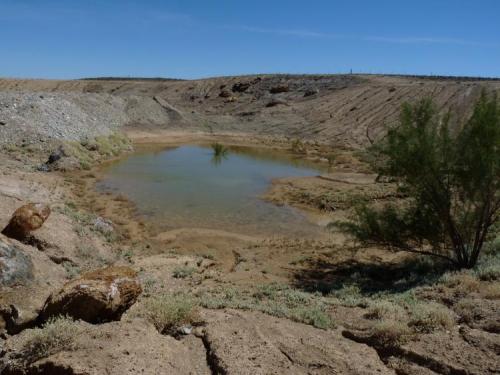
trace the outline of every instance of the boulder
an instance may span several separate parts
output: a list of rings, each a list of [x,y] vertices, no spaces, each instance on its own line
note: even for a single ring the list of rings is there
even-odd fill
[[[305,97],[313,96],[319,93],[319,90],[316,88],[312,88],[314,89],[309,89],[305,91],[304,96]]]
[[[230,91],[224,89],[219,93],[219,97],[225,98],[229,98],[233,96],[232,95]]]
[[[50,154],[46,164],[52,164],[60,160],[61,158],[69,156],[63,146],[60,146]]]
[[[142,291],[136,272],[128,267],[108,267],[83,274],[80,278],[67,282],[59,292],[52,294],[47,300],[40,315],[41,320],[45,321],[51,317],[59,315],[66,315],[92,323],[97,323],[121,319],[122,314],[135,302]]]
[[[0,236],[0,286],[4,287],[22,284],[26,284],[26,282],[33,279],[33,264],[30,257],[22,251],[21,247],[1,234]]]
[[[8,224],[3,230],[2,232],[5,236],[19,240],[25,239],[30,232],[40,228],[49,216],[51,211],[48,205],[40,203],[30,203],[20,207],[15,211]]]
[[[235,83],[232,87],[232,91],[235,92],[244,92],[251,86],[250,83],[246,82],[237,82],[239,83]]]

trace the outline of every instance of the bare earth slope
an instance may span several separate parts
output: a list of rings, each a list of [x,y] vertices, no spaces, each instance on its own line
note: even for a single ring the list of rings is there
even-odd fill
[[[262,75],[260,76],[226,77],[188,81],[140,80],[79,80],[65,81],[0,79],[0,125],[0,143],[14,142],[32,136],[76,139],[101,133],[107,133],[123,126],[133,130],[146,133],[177,130],[185,130],[212,133],[243,133],[303,139],[356,148],[365,145],[382,134],[385,125],[395,123],[401,104],[406,101],[413,101],[424,96],[432,96],[443,110],[452,107],[466,113],[483,88],[496,91],[500,90],[500,81],[488,80],[386,76],[338,75],[314,76]]]

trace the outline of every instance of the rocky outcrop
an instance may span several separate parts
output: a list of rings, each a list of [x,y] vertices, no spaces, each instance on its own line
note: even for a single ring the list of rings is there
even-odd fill
[[[59,315],[65,315],[92,323],[98,323],[107,321],[118,320],[125,311],[135,302],[142,291],[136,272],[128,267],[110,267],[86,273],[79,278],[66,283],[59,292],[52,294],[47,300],[40,315],[41,321],[45,321],[51,317]]]
[[[13,241],[11,241],[3,235],[0,235],[0,287],[13,286],[20,284],[24,284],[33,279],[33,264],[31,258],[23,252],[22,248]]]
[[[229,98],[233,96],[232,95],[231,92],[225,89],[224,89],[219,93],[219,97],[225,98]]]
[[[273,94],[289,92],[290,89],[288,85],[284,84],[281,84],[273,87],[269,90],[271,94]]]
[[[232,87],[232,91],[235,92],[240,92],[238,93],[245,92],[251,85],[251,84],[247,82],[237,82],[239,83],[235,83]]]
[[[320,330],[310,326],[283,319],[277,319],[261,313],[229,310],[225,311],[204,311],[202,317],[207,323],[201,336],[207,352],[207,361],[213,373],[220,374],[307,374],[354,374],[358,375],[385,374],[394,374],[383,363],[375,351],[367,346],[343,338],[338,331]]]
[[[315,88],[311,88],[313,89],[309,89],[304,92],[304,97],[314,96],[315,95],[319,93],[319,90]]]
[[[40,228],[49,216],[51,211],[48,205],[40,203],[29,203],[18,208],[14,213],[6,227],[3,229],[2,234],[8,237],[23,241],[32,231]]]
[[[200,363],[193,356],[203,354],[194,352],[182,342],[170,337],[159,334],[153,326],[141,320],[122,322],[112,322],[96,326],[81,322],[74,322],[79,332],[72,339],[71,348],[64,348],[52,347],[44,358],[26,361],[25,344],[33,331],[27,330],[16,336],[9,338],[4,346],[5,354],[4,359],[0,359],[0,373],[7,375],[44,374],[98,375],[105,374],[113,375],[132,374],[189,374],[210,375],[207,366]],[[4,368],[2,372],[2,361]]]

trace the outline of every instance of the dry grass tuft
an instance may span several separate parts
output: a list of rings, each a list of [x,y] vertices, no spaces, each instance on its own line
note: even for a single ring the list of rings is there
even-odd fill
[[[408,325],[403,322],[398,321],[386,320],[382,320],[374,325],[371,329],[371,338],[376,341],[380,345],[386,347],[394,347],[406,343],[411,336],[412,332]]]
[[[182,294],[173,295],[169,294],[165,294],[153,297],[146,300],[139,315],[144,317],[154,325],[161,334],[175,334],[177,329],[183,325],[196,323],[199,320],[196,302],[189,296]]]
[[[389,301],[381,300],[373,303],[369,306],[367,314],[365,316],[369,319],[386,320],[403,321],[407,320],[407,314],[404,308],[394,303]]]
[[[438,303],[430,302],[428,303],[419,303],[412,306],[410,313],[410,320],[408,324],[411,327],[417,332],[424,333],[429,333],[438,330],[448,330],[452,328],[455,323],[454,315],[448,308]]]
[[[455,272],[453,273],[448,273],[442,278],[443,284],[450,288],[458,288],[462,291],[467,293],[478,292],[481,290],[481,284],[479,280],[475,276],[470,274],[466,272]]]
[[[80,332],[79,324],[68,317],[60,316],[51,319],[40,328],[26,330],[25,336],[23,336],[22,351],[23,358],[27,363],[31,363],[59,352],[75,349],[75,339]]]

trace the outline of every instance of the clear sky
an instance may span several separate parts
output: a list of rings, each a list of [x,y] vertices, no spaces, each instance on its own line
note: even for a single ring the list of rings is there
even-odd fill
[[[206,0],[0,0],[0,77],[74,78],[102,76],[155,76],[187,78],[258,73],[345,73],[351,69],[355,72],[384,73],[500,76],[500,0]]]

